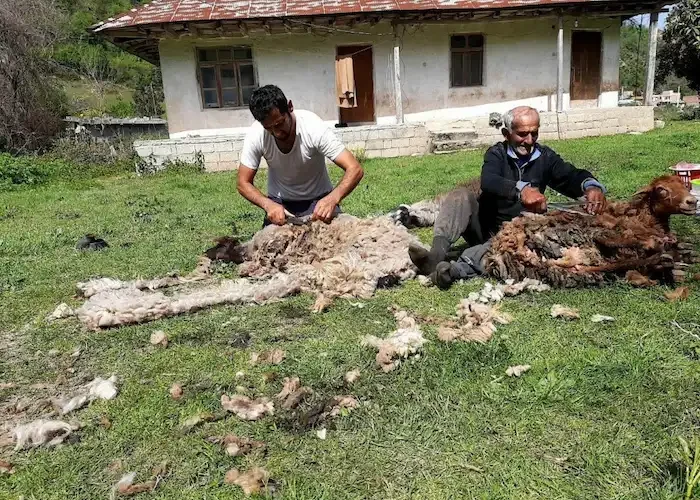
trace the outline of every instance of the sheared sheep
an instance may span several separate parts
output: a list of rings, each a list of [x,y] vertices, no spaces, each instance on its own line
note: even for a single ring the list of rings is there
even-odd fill
[[[557,211],[542,215],[519,217],[505,224],[493,239],[491,248],[485,257],[484,268],[489,275],[502,279],[537,278],[554,286],[569,287],[602,283],[605,279],[630,270],[635,270],[651,278],[657,277],[664,282],[672,283],[683,274],[674,271],[674,267],[694,261],[692,248],[679,243],[669,226],[670,216],[675,214],[696,215],[697,202],[677,176],[661,176],[635,194],[629,202],[611,203],[604,212],[596,216]]]
[[[657,178],[640,190],[627,202],[610,203],[602,213],[596,216],[557,210],[542,215],[526,214],[504,224],[492,240],[492,245],[483,262],[486,274],[499,279],[520,281],[527,278],[538,279],[553,286],[570,287],[603,283],[605,279],[630,270],[671,283],[685,274],[679,268],[696,260],[691,246],[680,243],[670,230],[669,221],[671,214],[696,215],[697,200],[692,196],[679,177],[670,174]],[[431,206],[427,201],[401,208],[393,215],[396,220],[416,226],[430,225],[431,215],[427,214],[425,208]],[[467,185],[475,186],[473,181]]]

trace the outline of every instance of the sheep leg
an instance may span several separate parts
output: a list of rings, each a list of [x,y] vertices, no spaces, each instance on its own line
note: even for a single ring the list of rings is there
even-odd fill
[[[648,267],[658,263],[662,260],[662,256],[655,256],[645,259],[634,259],[619,261],[597,266],[575,266],[575,272],[582,273],[616,272],[626,270]]]

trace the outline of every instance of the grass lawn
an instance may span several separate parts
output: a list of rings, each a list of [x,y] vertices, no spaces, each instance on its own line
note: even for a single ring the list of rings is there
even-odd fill
[[[87,332],[74,320],[49,324],[43,319],[62,301],[72,305],[76,282],[98,275],[127,279],[190,271],[213,237],[230,233],[232,224],[246,237],[258,230],[263,215],[235,192],[234,174],[167,173],[143,178],[128,176],[87,179],[0,194],[0,382],[14,382],[18,386],[0,390],[0,422],[26,422],[39,414],[7,414],[17,400],[52,397],[96,376],[119,375],[121,392],[115,400],[97,402],[73,415],[83,424],[78,441],[56,449],[17,452],[0,448],[0,457],[15,464],[16,474],[0,477],[0,499],[106,499],[112,486],[125,472],[136,471],[138,481],[148,480],[152,467],[167,460],[170,472],[154,492],[136,497],[154,499],[241,499],[241,489],[222,483],[227,469],[263,466],[279,484],[282,499],[400,498],[547,499],[682,499],[685,484],[676,453],[679,435],[689,439],[700,433],[700,285],[692,282],[690,299],[672,304],[662,299],[664,288],[641,290],[619,285],[597,290],[555,291],[506,299],[503,308],[516,318],[485,345],[440,343],[431,329],[425,328],[430,341],[421,359],[386,375],[375,369],[373,349],[359,346],[361,336],[370,333],[384,338],[396,325],[387,307],[394,303],[410,311],[450,317],[459,299],[484,285],[481,279],[442,291],[411,282],[395,290],[380,291],[362,310],[340,300],[324,314],[310,314],[313,298],[305,295],[263,307],[221,307],[186,316],[100,332]],[[615,197],[625,197],[679,160],[700,161],[700,124],[674,124],[646,134],[552,142],[561,156],[593,171]],[[362,403],[358,409],[335,419],[326,439],[284,427],[285,411],[249,424],[232,416],[183,434],[179,427],[187,418],[204,411],[219,412],[221,393],[234,394],[236,385],[247,385],[250,394],[272,396],[280,391],[282,377],[294,375],[323,395],[354,394]],[[356,215],[379,213],[440,193],[479,171],[483,150],[450,155],[366,161],[366,178],[342,208]],[[268,451],[234,459],[204,438],[230,433],[266,441]],[[287,358],[273,369],[280,377],[265,383],[261,374],[271,368],[247,365],[250,352],[276,347],[286,350]],[[74,243],[88,231],[104,237],[112,246],[101,253],[77,254]],[[674,219],[675,230],[700,247],[700,219]],[[565,323],[548,315],[555,302],[581,309],[582,320]],[[507,366],[528,363],[533,368],[520,379],[502,378]],[[167,349],[151,347],[148,337],[159,328],[171,337]],[[363,373],[351,389],[342,389],[342,374],[356,367]],[[184,385],[186,395],[178,401],[171,400],[168,390],[175,381]],[[614,324],[595,324],[588,320],[594,312],[616,317]],[[52,384],[61,377],[67,384],[37,388],[34,384]],[[75,348],[82,353],[69,370]],[[247,373],[242,382],[234,377],[239,370]],[[106,416],[112,427],[100,425]]]

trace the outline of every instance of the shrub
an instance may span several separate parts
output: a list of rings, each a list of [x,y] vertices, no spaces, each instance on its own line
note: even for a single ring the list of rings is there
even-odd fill
[[[47,153],[48,157],[58,159],[74,165],[72,176],[91,177],[133,171],[136,157],[131,141],[117,137],[109,142],[96,140],[86,132],[69,133],[55,141],[51,150]]]
[[[36,185],[41,184],[53,177],[60,176],[62,172],[66,172],[71,169],[70,165],[61,160],[44,158],[37,156],[14,156],[3,152],[0,156],[0,188],[4,189],[8,189],[22,185]]]
[[[679,116],[681,120],[700,120],[700,106],[688,106],[680,112]]]
[[[113,117],[122,118],[133,117],[136,113],[136,109],[134,103],[131,101],[126,101],[120,98],[118,98],[116,102],[112,103],[106,110],[106,114]]]

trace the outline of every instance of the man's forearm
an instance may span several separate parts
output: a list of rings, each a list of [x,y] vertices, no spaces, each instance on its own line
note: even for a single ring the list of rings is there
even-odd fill
[[[245,198],[250,202],[254,204],[262,209],[267,212],[270,204],[274,202],[261,193],[261,191],[255,187],[252,183],[238,183],[238,192]]]
[[[362,168],[359,166],[347,168],[341,180],[329,195],[334,197],[337,205],[355,189],[364,175]]]

